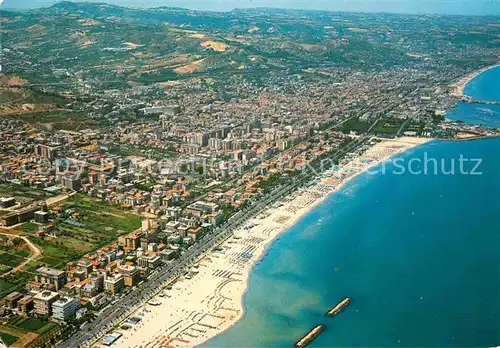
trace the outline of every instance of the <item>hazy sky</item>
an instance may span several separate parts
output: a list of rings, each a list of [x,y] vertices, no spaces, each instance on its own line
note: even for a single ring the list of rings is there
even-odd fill
[[[173,6],[197,9],[221,11],[227,11],[237,8],[262,7],[288,8],[342,11],[383,12],[414,13],[466,14],[491,14],[500,15],[500,0],[391,0],[387,1],[373,0],[93,0],[97,2],[105,2],[123,6],[144,7]],[[49,6],[57,2],[57,0],[3,0],[2,8],[32,8]]]

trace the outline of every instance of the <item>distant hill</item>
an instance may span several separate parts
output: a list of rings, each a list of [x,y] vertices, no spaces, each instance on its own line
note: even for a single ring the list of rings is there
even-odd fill
[[[293,0],[281,0],[277,2],[268,0],[143,0],[107,0],[105,1],[123,6],[149,8],[167,5],[177,6],[218,11],[229,11],[235,8],[246,8],[275,6],[292,9],[311,9],[327,11],[366,12],[411,13],[421,14],[472,15],[500,15],[500,8],[497,0],[457,0],[453,1],[447,0],[435,0],[429,1],[409,0],[387,1],[370,0],[358,1]],[[54,4],[58,0],[4,0],[4,8],[20,8],[24,9],[46,7]]]
[[[305,74],[309,77],[327,78],[329,69],[380,71],[388,69],[429,69],[431,65],[457,67],[474,62],[474,53],[494,49],[492,43],[497,42],[499,36],[498,17],[452,17],[286,10],[262,8],[236,10],[229,12],[194,11],[180,8],[133,9],[100,3],[76,3],[64,1],[49,7],[18,13],[2,10],[2,45],[6,48],[4,69],[30,82],[75,83],[75,75],[85,80],[116,81],[116,88],[132,83],[152,83],[196,77],[223,77],[229,73],[257,79],[268,74]]]

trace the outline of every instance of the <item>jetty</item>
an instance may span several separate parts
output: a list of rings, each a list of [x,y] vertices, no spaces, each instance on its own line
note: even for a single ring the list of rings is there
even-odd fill
[[[304,347],[306,346],[316,338],[324,329],[324,325],[318,325],[309,332],[294,345],[294,347]]]
[[[328,316],[332,316],[336,315],[339,311],[349,303],[351,299],[347,297],[332,308],[325,314]]]
[[[500,101],[490,100],[482,100],[476,99],[468,96],[464,96],[459,100],[464,103],[475,104],[495,105],[500,105]]]

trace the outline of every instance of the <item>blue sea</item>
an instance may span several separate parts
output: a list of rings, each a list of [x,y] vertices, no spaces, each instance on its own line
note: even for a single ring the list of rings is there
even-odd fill
[[[427,173],[395,175],[393,163],[377,167],[376,173],[364,173],[347,184],[338,192],[331,195],[273,243],[265,256],[252,271],[247,292],[244,298],[245,316],[230,329],[209,341],[205,346],[214,347],[256,346],[261,347],[290,347],[314,326],[322,323],[327,328],[310,345],[315,347],[488,347],[500,345],[500,138],[461,142],[449,141],[433,141],[400,155],[403,160],[433,158],[449,173],[454,162],[455,175],[435,173],[432,162]],[[353,301],[334,317],[326,317],[324,313],[345,297],[351,297]],[[491,91],[484,91],[473,82],[465,91],[469,96],[473,88],[478,98],[492,97]],[[477,113],[464,112],[472,123],[477,122]],[[460,156],[470,160],[459,170]],[[477,159],[481,161],[474,176],[471,172]]]
[[[252,272],[247,293],[244,298],[245,316],[229,330],[208,342],[210,347],[249,346],[290,346],[315,325],[324,324],[327,328],[310,346],[364,347],[371,346],[429,347],[458,346],[463,347],[500,345],[500,181],[498,177],[500,170],[500,138],[479,141],[457,142],[432,142],[405,153],[403,158],[422,158],[426,152],[429,158],[446,159],[446,169],[451,168],[450,159],[458,160],[461,154],[468,158],[483,158],[479,171],[483,175],[434,175],[431,169],[427,175],[391,175],[390,165],[384,174],[363,174],[349,183],[339,192],[332,195],[282,235]],[[351,297],[352,301],[340,314],[332,318],[325,317],[323,313],[345,297]]]
[[[474,104],[462,103],[458,103],[454,109],[448,112],[446,116],[451,119],[464,121],[465,123],[474,124],[497,128],[500,128],[500,105]],[[479,75],[467,84],[464,90],[464,94],[479,100],[497,101],[500,100],[500,67],[495,67]]]
[[[500,66],[497,66],[482,73],[477,76],[473,79],[466,85],[464,90],[464,94],[468,96],[472,96],[477,99],[482,100],[487,100],[491,101],[500,100]]]

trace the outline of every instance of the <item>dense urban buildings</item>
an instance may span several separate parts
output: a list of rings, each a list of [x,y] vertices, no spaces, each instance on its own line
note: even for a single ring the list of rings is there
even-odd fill
[[[246,220],[283,195],[293,193],[329,170],[333,186],[356,172],[349,165],[361,159],[380,160],[388,149],[369,152],[382,141],[406,137],[454,139],[498,135],[498,130],[446,119],[445,112],[460,101],[478,102],[462,95],[459,80],[478,70],[498,62],[499,18],[483,17],[458,18],[452,17],[286,11],[261,9],[216,13],[195,12],[179,9],[134,10],[104,5],[63,2],[50,8],[24,13],[0,11],[2,28],[0,92],[0,235],[1,255],[9,253],[14,261],[1,262],[2,317],[14,328],[31,319],[44,324],[30,342],[34,346],[49,346],[89,322],[97,338],[105,326],[117,323],[99,315],[102,308],[120,314],[133,309],[138,296],[144,301],[168,280],[197,275],[193,262],[227,238],[235,226],[253,227]],[[104,342],[115,342],[120,336],[108,336]],[[322,195],[314,191],[307,203]]]

